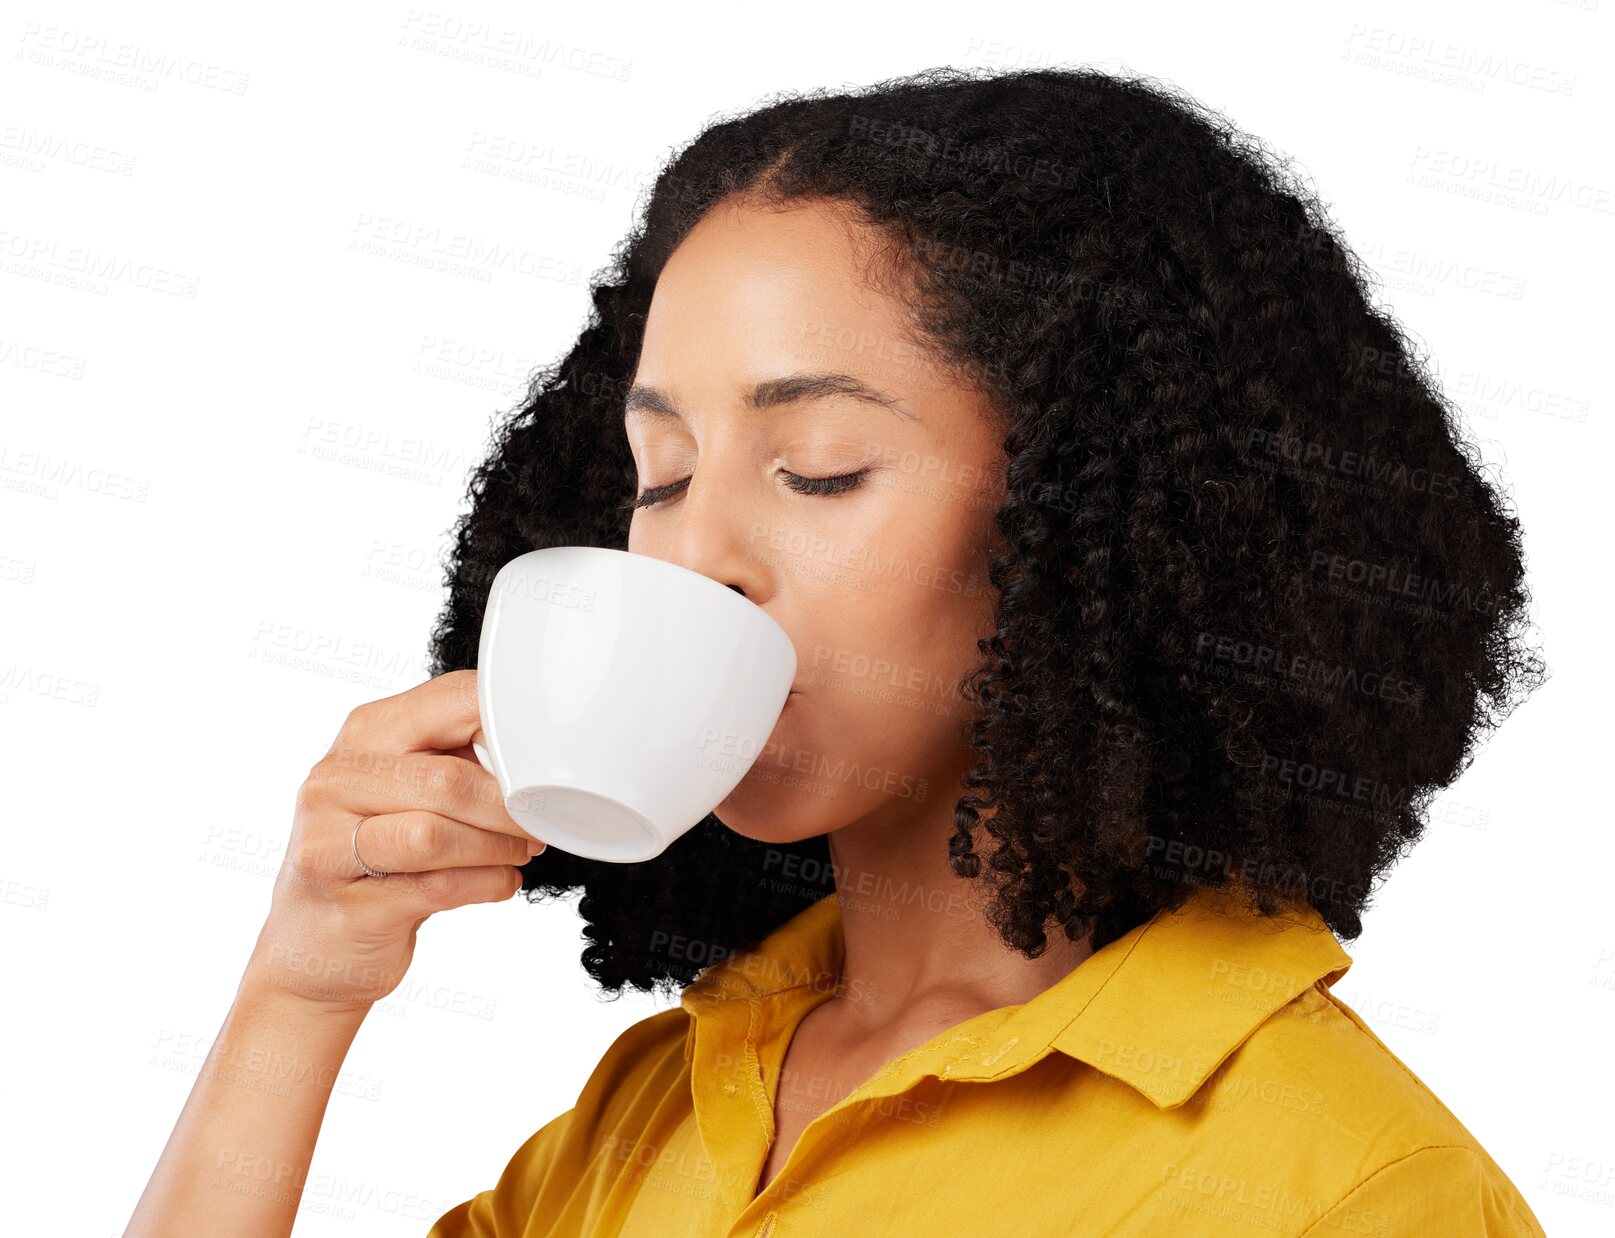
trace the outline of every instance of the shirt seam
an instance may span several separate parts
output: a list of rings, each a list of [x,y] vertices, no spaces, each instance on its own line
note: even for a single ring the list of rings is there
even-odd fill
[[[708,1004],[742,999],[755,1000],[787,993],[799,989],[812,987],[816,984],[816,980],[809,980],[771,990],[761,990],[742,977],[735,977],[736,982],[745,986],[745,992],[721,995],[698,991],[696,996],[709,998]]]
[[[1391,1050],[1331,988],[1320,981],[1314,986],[1333,1007],[1355,1027],[1369,1035],[1373,1043],[1400,1068],[1402,1072],[1450,1118],[1461,1126],[1461,1122],[1445,1103],[1429,1088],[1427,1084]],[[1504,1193],[1498,1194],[1513,1216],[1531,1230],[1533,1226],[1540,1231],[1540,1223],[1529,1219],[1530,1213],[1521,1213],[1514,1200]],[[1469,1145],[1459,1144],[1430,1145],[1414,1152],[1447,1147],[1460,1148],[1479,1158],[1481,1150]]]
[[[1121,971],[1132,955],[1142,944],[1152,931],[1156,931],[1166,917],[1158,916],[1150,920],[1125,953],[1116,963],[1110,972],[1080,1009],[1048,1040],[1051,1047],[1060,1048],[1058,1043],[1087,1012]],[[1259,1028],[1280,1009],[1306,992],[1305,988],[1293,995],[1284,1003],[1270,1012],[1245,1031],[1239,1040],[1235,1041],[1198,1081],[1194,1083],[1190,1091],[1176,1103],[1181,1104],[1198,1091],[1215,1071],[1224,1062]],[[1160,1109],[1165,1106],[1130,1077],[1117,1076],[1140,1092]],[[985,1077],[991,1079],[996,1078],[1010,1067]],[[1177,1093],[1171,1093],[1166,1099],[1172,1099]],[[1169,914],[1176,914],[1181,908]],[[1334,943],[1339,946],[1338,938]],[[1067,1056],[1077,1056],[1072,1053]]]
[[[762,1077],[761,1063],[756,1048],[756,1035],[761,1019],[761,1001],[753,997],[748,1003],[748,1024],[744,1041],[744,1056],[748,1066],[748,1086],[753,1104],[761,1119],[764,1129],[769,1131],[772,1140],[774,1132],[774,1119],[771,1106],[767,1102],[766,1083]]]
[[[1148,935],[1160,923],[1158,919],[1147,925],[1112,968],[1110,972],[1084,1003],[1048,1040],[1051,1045],[1061,1039],[1089,1009],[1120,972],[1127,961]]]
[[[1502,1192],[1497,1192],[1497,1197],[1500,1198],[1509,1211],[1528,1231],[1539,1234],[1544,1232],[1540,1222],[1529,1210],[1528,1204],[1525,1211],[1521,1211],[1512,1196]],[[1517,1184],[1514,1189],[1517,1194],[1518,1190]]]
[[[984,1037],[971,1033],[954,1033],[938,1043],[933,1043],[935,1038],[931,1038],[887,1062],[866,1083],[892,1073],[900,1066],[928,1048],[935,1052],[949,1049],[961,1040],[970,1042],[972,1048],[979,1045]]]
[[[1428,1151],[1447,1150],[1459,1150],[1478,1160],[1475,1149],[1461,1144],[1421,1146],[1383,1165],[1354,1185],[1311,1222],[1296,1238],[1307,1238],[1328,1217],[1376,1178],[1395,1167]]]
[[[817,983],[813,978],[799,983],[765,991],[760,989],[742,974],[738,974],[732,977],[737,982],[745,986],[747,992],[743,995],[749,998],[760,998],[772,996],[811,986]],[[816,901],[801,910],[805,912],[818,905]],[[698,977],[691,985],[700,984],[702,979]],[[729,997],[724,997],[717,1000],[734,1000]],[[755,949],[744,953],[755,954]],[[824,895],[829,898],[834,895]]]
[[[1455,1123],[1462,1127],[1461,1122],[1451,1110],[1409,1066],[1405,1063],[1366,1024],[1357,1013],[1329,988],[1325,987],[1320,990],[1325,998],[1354,1026],[1369,1036],[1374,1044],[1444,1113]],[[1465,1146],[1461,1145],[1434,1145],[1439,1146]]]

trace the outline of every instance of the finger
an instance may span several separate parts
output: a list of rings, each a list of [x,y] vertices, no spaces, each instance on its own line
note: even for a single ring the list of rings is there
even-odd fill
[[[358,817],[416,810],[436,813],[480,828],[525,839],[530,837],[507,812],[497,780],[476,762],[436,753],[393,753],[336,748],[310,770],[301,793]]]
[[[499,902],[511,898],[523,885],[521,869],[506,865],[438,869],[421,872],[400,872],[381,879],[366,879],[368,884],[376,886],[380,896],[403,907],[408,915],[424,917],[438,911],[479,902]]]
[[[349,714],[333,746],[404,753],[454,750],[467,746],[480,727],[477,670],[467,669],[445,673],[398,694],[359,705]]]
[[[436,813],[414,810],[357,818],[357,830],[349,826],[350,852],[355,846],[368,867],[388,873],[429,871],[435,869],[485,866],[524,865],[534,855],[533,846],[542,851],[543,843],[485,830]],[[354,877],[363,875],[354,864]]]

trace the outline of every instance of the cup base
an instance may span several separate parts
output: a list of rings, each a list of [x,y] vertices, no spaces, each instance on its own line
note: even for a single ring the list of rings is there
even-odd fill
[[[647,818],[616,799],[576,788],[542,784],[513,789],[505,798],[505,807],[514,820],[537,839],[575,856],[609,862],[630,863],[655,858],[664,848]]]

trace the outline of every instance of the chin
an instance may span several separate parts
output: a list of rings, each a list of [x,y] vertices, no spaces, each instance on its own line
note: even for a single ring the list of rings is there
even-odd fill
[[[834,802],[795,784],[797,780],[785,769],[766,764],[761,757],[737,786],[712,812],[719,822],[734,833],[760,843],[786,845],[817,836],[837,827],[842,822],[829,816],[835,811]]]

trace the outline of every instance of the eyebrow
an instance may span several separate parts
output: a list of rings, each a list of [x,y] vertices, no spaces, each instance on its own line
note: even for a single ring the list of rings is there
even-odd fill
[[[755,412],[803,401],[842,396],[879,406],[910,420],[919,420],[900,400],[851,375],[835,372],[801,372],[758,382],[746,396],[746,405]],[[666,392],[653,386],[636,384],[628,391],[625,403],[625,419],[636,414],[684,419],[684,414]]]

